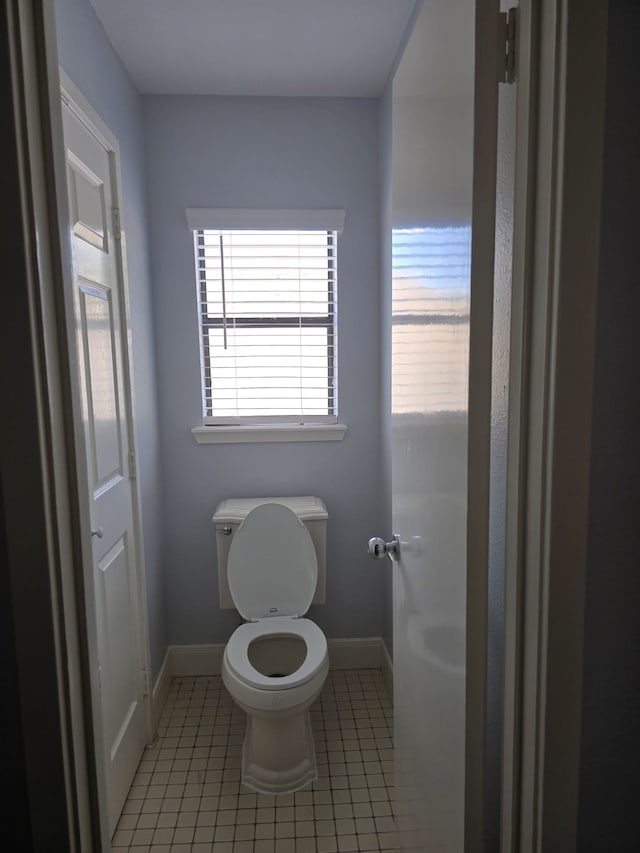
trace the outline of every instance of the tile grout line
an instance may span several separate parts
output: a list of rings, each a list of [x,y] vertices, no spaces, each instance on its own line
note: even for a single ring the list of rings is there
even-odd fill
[[[347,851],[370,853],[398,849],[392,811],[393,760],[391,702],[382,674],[375,669],[332,672],[311,713],[318,763],[318,779],[304,790],[290,795],[259,795],[241,786],[241,753],[245,718],[222,687],[220,676],[174,678],[161,718],[157,742],[144,753],[113,841],[113,853],[329,853]]]

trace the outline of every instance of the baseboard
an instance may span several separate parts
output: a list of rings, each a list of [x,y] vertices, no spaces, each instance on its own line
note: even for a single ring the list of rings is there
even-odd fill
[[[328,639],[328,644],[330,668],[341,670],[368,668],[381,668],[381,638],[377,637],[370,638]]]
[[[198,645],[169,645],[163,663],[152,690],[150,710],[152,732],[156,733],[173,677],[220,675],[225,644],[202,644]],[[369,668],[380,669],[390,692],[393,697],[393,668],[391,659],[383,639],[379,637],[364,638],[328,639],[330,667],[335,670],[365,669]]]
[[[334,669],[345,670],[363,668],[374,668],[384,670],[391,665],[383,640],[379,637],[365,638],[328,639],[330,666]],[[168,648],[169,667],[171,676],[196,676],[219,675],[221,671],[221,664],[225,646],[221,644],[203,644],[201,645],[173,645]]]
[[[173,676],[196,676],[219,675],[221,671],[221,665],[225,644],[203,644],[201,645],[173,645],[169,647],[171,657]]]
[[[393,663],[384,639],[380,638],[382,663],[381,668],[383,676],[391,697],[393,700]]]
[[[173,676],[172,660],[169,647],[168,647],[164,660],[157,678],[153,687],[150,699],[150,709],[152,733],[155,735],[169,692]]]

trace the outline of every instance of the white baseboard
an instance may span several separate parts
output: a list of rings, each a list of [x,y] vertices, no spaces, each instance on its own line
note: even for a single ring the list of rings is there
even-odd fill
[[[380,639],[381,645],[382,664],[381,668],[383,676],[391,697],[393,700],[393,663],[386,644],[382,638]]]
[[[151,699],[151,716],[153,732],[156,731],[173,677],[220,675],[225,644],[201,644],[199,645],[169,645],[164,661],[153,688]],[[393,675],[392,662],[382,637],[365,638],[328,639],[330,667],[335,670],[363,669],[372,668],[381,670],[391,693],[393,689]]]
[[[164,660],[157,678],[153,687],[150,699],[151,704],[150,711],[152,732],[155,735],[170,688],[173,676],[173,672],[172,661],[169,647],[166,652]]]
[[[225,644],[203,644],[201,645],[173,645],[169,647],[172,664],[173,676],[196,676],[219,675],[221,671],[221,665]]]
[[[328,644],[330,668],[341,670],[368,668],[381,668],[382,663],[381,652],[381,637],[365,638],[329,639]]]
[[[364,638],[328,639],[330,663],[332,668],[341,670],[363,668],[374,668],[383,669],[392,667],[382,637]],[[221,665],[225,644],[203,644],[201,645],[171,645],[167,652],[172,676],[193,676],[220,675]]]

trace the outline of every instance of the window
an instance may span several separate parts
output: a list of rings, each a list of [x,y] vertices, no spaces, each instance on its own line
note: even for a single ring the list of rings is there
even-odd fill
[[[204,424],[209,426],[271,424],[335,424],[337,420],[337,360],[336,337],[337,232],[343,221],[327,216],[322,229],[315,223],[319,216],[340,211],[294,211],[188,211],[188,217],[193,228],[198,288]],[[262,227],[227,227],[230,215],[235,224],[251,223]],[[214,221],[220,227],[197,227]]]

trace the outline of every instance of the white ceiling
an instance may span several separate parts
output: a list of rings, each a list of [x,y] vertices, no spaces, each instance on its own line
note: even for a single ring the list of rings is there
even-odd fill
[[[90,0],[111,41],[141,93],[247,95],[373,97],[381,94],[416,0]]]

